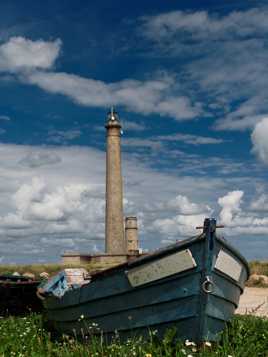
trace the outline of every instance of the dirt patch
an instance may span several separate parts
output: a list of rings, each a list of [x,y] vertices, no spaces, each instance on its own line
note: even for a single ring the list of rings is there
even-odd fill
[[[248,314],[258,316],[263,316],[268,317],[268,288],[260,288],[246,287],[244,292],[242,296],[240,297],[240,301],[237,311],[236,309],[236,314]]]

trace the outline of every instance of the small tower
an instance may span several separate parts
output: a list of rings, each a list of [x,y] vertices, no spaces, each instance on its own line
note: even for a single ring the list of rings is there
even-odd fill
[[[105,126],[107,130],[106,167],[106,206],[105,249],[106,254],[113,255],[126,254],[126,242],[124,236],[123,211],[123,189],[121,167],[121,145],[120,141],[121,133],[121,125],[117,114],[111,107],[111,110],[108,114],[107,121]]]
[[[127,247],[127,254],[131,255],[134,254],[138,254],[139,252],[138,234],[137,217],[130,216],[125,218],[125,235]]]

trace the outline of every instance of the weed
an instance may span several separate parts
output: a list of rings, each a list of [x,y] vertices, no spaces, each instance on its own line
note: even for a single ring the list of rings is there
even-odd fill
[[[71,337],[65,336],[59,341],[52,341],[50,334],[42,328],[41,315],[33,315],[26,317],[18,318],[12,317],[0,319],[0,357],[7,357],[87,357],[119,357],[123,356],[146,357],[184,357],[188,356],[211,357],[226,357],[230,356],[235,357],[268,357],[268,320],[251,316],[236,316],[222,334],[219,342],[215,344],[206,343],[202,349],[198,349],[196,345],[190,341],[175,341],[176,334],[174,330],[169,330],[165,336],[160,342],[152,331],[149,340],[145,340],[140,337],[128,340],[121,344],[119,337],[115,336],[114,340],[109,344],[105,343],[102,337],[92,337],[89,342],[86,336],[83,343]]]

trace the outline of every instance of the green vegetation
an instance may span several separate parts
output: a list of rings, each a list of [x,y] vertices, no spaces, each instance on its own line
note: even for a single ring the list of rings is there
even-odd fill
[[[62,269],[62,265],[58,264],[36,264],[32,265],[0,265],[0,275],[3,274],[11,274],[15,272],[17,272],[20,274],[29,273],[29,272],[34,274],[37,276],[42,272],[46,271],[47,273],[52,274],[56,273]]]
[[[17,272],[20,274],[28,273],[32,273],[38,278],[40,273],[45,272],[46,272],[50,275],[53,275],[57,273],[61,270],[65,268],[79,268],[79,267],[87,269],[89,271],[93,270],[93,268],[95,268],[90,265],[75,265],[51,264],[35,264],[31,265],[0,265],[0,275],[3,274],[11,274],[15,272]]]
[[[255,274],[268,276],[268,261],[253,261],[249,263],[250,267],[251,274]]]
[[[8,273],[9,272],[11,273],[16,271],[20,273],[29,272],[36,273],[34,274],[39,274],[44,271],[52,274],[57,272],[64,268],[73,267],[72,265],[65,265],[58,263],[54,264],[43,264],[21,265],[0,265],[0,274]],[[253,261],[249,263],[250,267],[251,274],[265,275],[268,276],[268,261]],[[86,265],[78,265],[81,267],[87,268],[88,270],[97,269],[101,269],[101,267],[96,265],[88,264]],[[76,264],[75,267],[78,267]]]
[[[117,337],[111,345],[106,345],[101,338],[91,338],[89,343],[86,337],[83,343],[77,341],[73,338],[64,337],[61,342],[52,341],[49,334],[42,327],[40,315],[31,315],[31,316],[19,318],[11,317],[4,319],[0,318],[0,357],[24,357],[67,357],[83,356],[114,357],[118,356],[153,357],[174,357],[197,356],[210,357],[214,356],[225,357],[268,357],[268,319],[263,319],[250,316],[243,316],[235,317],[228,328],[224,332],[221,337],[221,342],[211,346],[206,346],[198,350],[197,346],[188,341],[183,343],[174,342],[174,331],[170,330],[160,342],[153,333],[148,342],[141,339],[135,340],[129,340],[122,344]]]

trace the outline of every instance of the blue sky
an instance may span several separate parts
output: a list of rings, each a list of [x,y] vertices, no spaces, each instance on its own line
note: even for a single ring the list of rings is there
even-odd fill
[[[205,216],[214,216],[226,226],[221,233],[249,259],[266,259],[268,248],[268,187],[267,183],[268,141],[267,69],[268,45],[267,4],[260,1],[148,1],[144,2],[96,1],[28,1],[2,1],[0,5],[0,202],[0,259],[2,263],[58,261],[63,250],[102,251],[104,238],[105,118],[110,105],[115,105],[123,124],[124,132],[122,139],[125,209],[125,213],[138,215],[141,245],[145,249],[153,249],[194,234],[194,227],[201,224]]]

